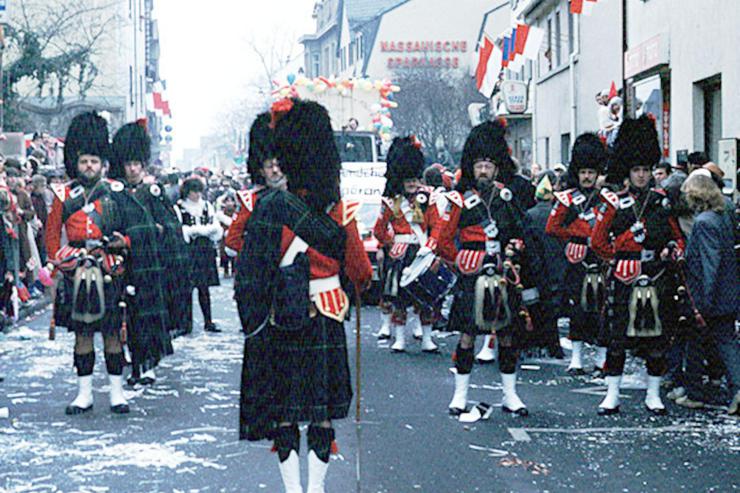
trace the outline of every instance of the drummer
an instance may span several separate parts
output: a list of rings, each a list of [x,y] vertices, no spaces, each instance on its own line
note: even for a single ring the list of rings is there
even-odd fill
[[[413,305],[412,298],[400,285],[403,270],[411,265],[416,258],[432,255],[436,242],[431,238],[433,229],[441,223],[439,213],[434,201],[436,194],[432,194],[430,188],[423,186],[420,180],[424,167],[424,159],[421,149],[421,143],[413,136],[395,138],[387,154],[386,185],[383,195],[380,215],[374,227],[374,233],[380,244],[389,248],[382,293],[392,304],[391,324],[395,339],[391,347],[392,352],[404,352],[406,348],[405,331],[408,316],[407,309]],[[421,339],[421,351],[429,353],[437,352],[438,348],[431,335],[435,314],[434,306],[417,304],[414,336]]]
[[[510,189],[501,184],[515,172],[515,166],[509,154],[504,125],[498,122],[485,122],[472,130],[465,143],[461,162],[462,174],[456,191],[449,194],[448,220],[443,223],[438,240],[438,251],[443,258],[455,263],[460,274],[450,315],[449,330],[462,333],[454,357],[456,371],[454,396],[449,405],[449,413],[458,415],[466,410],[467,396],[474,359],[475,336],[491,334],[499,340],[499,365],[503,387],[502,411],[520,416],[528,416],[528,410],[516,392],[516,368],[518,356],[517,344],[523,331],[532,326],[527,307],[538,299],[538,292],[532,282],[536,270],[535,258],[526,258],[525,217]]]

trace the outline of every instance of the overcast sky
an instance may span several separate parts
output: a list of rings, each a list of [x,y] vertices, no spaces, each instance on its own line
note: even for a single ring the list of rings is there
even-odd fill
[[[275,30],[298,35],[313,32],[314,22],[311,17],[314,0],[155,0],[155,16],[158,20],[161,46],[161,77],[167,81],[167,92],[174,120],[174,159],[180,159],[183,148],[198,148],[200,136],[211,133],[218,123],[218,116],[226,111],[229,105],[243,96],[250,81],[261,68],[247,46],[250,38],[271,39]]]

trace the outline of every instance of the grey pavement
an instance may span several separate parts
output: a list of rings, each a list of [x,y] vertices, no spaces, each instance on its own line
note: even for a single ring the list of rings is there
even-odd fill
[[[328,471],[327,492],[527,492],[591,491],[620,492],[733,491],[740,488],[740,423],[720,410],[692,412],[668,403],[668,417],[650,417],[642,406],[644,393],[637,363],[631,363],[620,416],[600,418],[595,413],[604,388],[602,381],[565,376],[565,361],[531,359],[519,374],[519,393],[530,409],[530,418],[514,418],[496,410],[489,420],[465,425],[446,415],[453,384],[450,355],[456,342],[455,335],[438,339],[442,353],[435,355],[420,354],[417,342],[409,342],[407,354],[393,354],[373,337],[380,321],[376,308],[368,307],[362,311],[362,425],[355,425],[354,416],[336,423],[339,452]],[[74,398],[76,378],[72,366],[72,335],[59,330],[55,342],[46,338],[50,311],[46,309],[8,334],[0,334],[0,372],[6,379],[0,386],[0,407],[9,407],[10,419],[0,419],[0,492],[282,492],[276,456],[270,452],[270,444],[241,442],[237,438],[238,403],[242,340],[230,286],[226,283],[213,291],[215,322],[225,331],[220,334],[204,334],[197,307],[194,335],[175,340],[175,354],[161,363],[154,387],[128,389],[132,412],[127,417],[109,414],[104,362],[99,346],[95,377],[95,406],[92,414],[66,417],[63,408]],[[501,393],[496,365],[475,366],[469,400],[500,405]],[[355,369],[354,320],[347,323],[351,369]],[[305,483],[305,445],[302,450]]]

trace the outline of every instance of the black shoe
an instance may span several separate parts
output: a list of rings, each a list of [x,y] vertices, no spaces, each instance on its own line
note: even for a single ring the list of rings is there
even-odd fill
[[[599,407],[598,410],[598,415],[601,416],[607,416],[619,414],[620,410],[619,406],[614,407],[616,408],[607,408]]]
[[[457,408],[449,407],[448,410],[449,415],[457,417],[458,416],[466,412],[466,409],[461,409]]]
[[[70,405],[66,407],[65,412],[66,415],[77,415],[85,413],[92,411],[93,407],[93,405],[91,405],[85,408],[83,408],[76,406]]]
[[[655,416],[665,416],[668,414],[667,409],[663,408],[659,408],[653,409],[645,405],[645,407],[649,413],[653,414]]]
[[[139,379],[137,377],[131,376],[127,378],[127,384],[132,387],[133,387],[138,383],[140,383]]]
[[[131,411],[130,410],[129,406],[126,404],[118,404],[120,405],[112,406],[110,407],[110,411],[115,414],[127,414]]]
[[[599,379],[607,377],[606,376],[606,371],[602,368],[597,366],[596,368],[595,366],[591,376],[594,378],[599,378]]]
[[[150,377],[144,377],[140,379],[139,378],[138,383],[141,385],[145,386],[149,385],[153,385],[155,383],[155,379]]]
[[[513,410],[506,406],[502,406],[502,410],[504,413],[513,414],[517,416],[523,417],[527,417],[528,415],[528,409],[525,407],[520,408],[517,410]]]
[[[567,374],[571,376],[582,376],[586,375],[586,371],[581,368],[570,368],[567,370]]]
[[[219,330],[216,325],[212,322],[209,322],[204,325],[204,331],[209,332],[218,333],[222,332],[220,328]]]

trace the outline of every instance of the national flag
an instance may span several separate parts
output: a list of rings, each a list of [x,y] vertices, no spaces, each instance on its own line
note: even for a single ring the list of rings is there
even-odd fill
[[[509,54],[510,40],[511,38],[507,35],[503,37],[502,52],[503,50],[502,59],[502,65],[503,67],[507,67],[509,62]]]
[[[476,86],[479,91],[482,87],[488,65],[488,62],[494,49],[494,45],[488,37],[484,35],[483,44],[480,48],[477,67],[475,77],[476,75]]]
[[[498,81],[502,66],[502,50],[492,43],[492,51],[488,61],[486,70],[482,85],[479,90],[486,98],[490,98],[493,94],[496,83]]]
[[[570,5],[570,13],[575,14],[581,14],[583,11],[583,5],[585,0],[571,0]]]
[[[161,81],[158,81],[153,84],[152,89],[147,95],[147,110],[155,113],[161,116],[172,116],[169,104],[164,93],[165,89]]]
[[[584,0],[583,3],[583,15],[588,16],[592,14],[593,7],[595,4],[597,0]]]
[[[527,35],[524,43],[523,54],[526,59],[536,60],[542,43],[544,38],[545,33],[544,29],[539,28],[532,26],[528,26]]]
[[[516,30],[517,28],[517,35],[515,43],[515,52],[520,55],[523,55],[530,28],[524,24],[518,24]]]
[[[618,95],[618,93],[615,82],[613,81],[612,80],[609,94],[609,100],[610,100]]]

